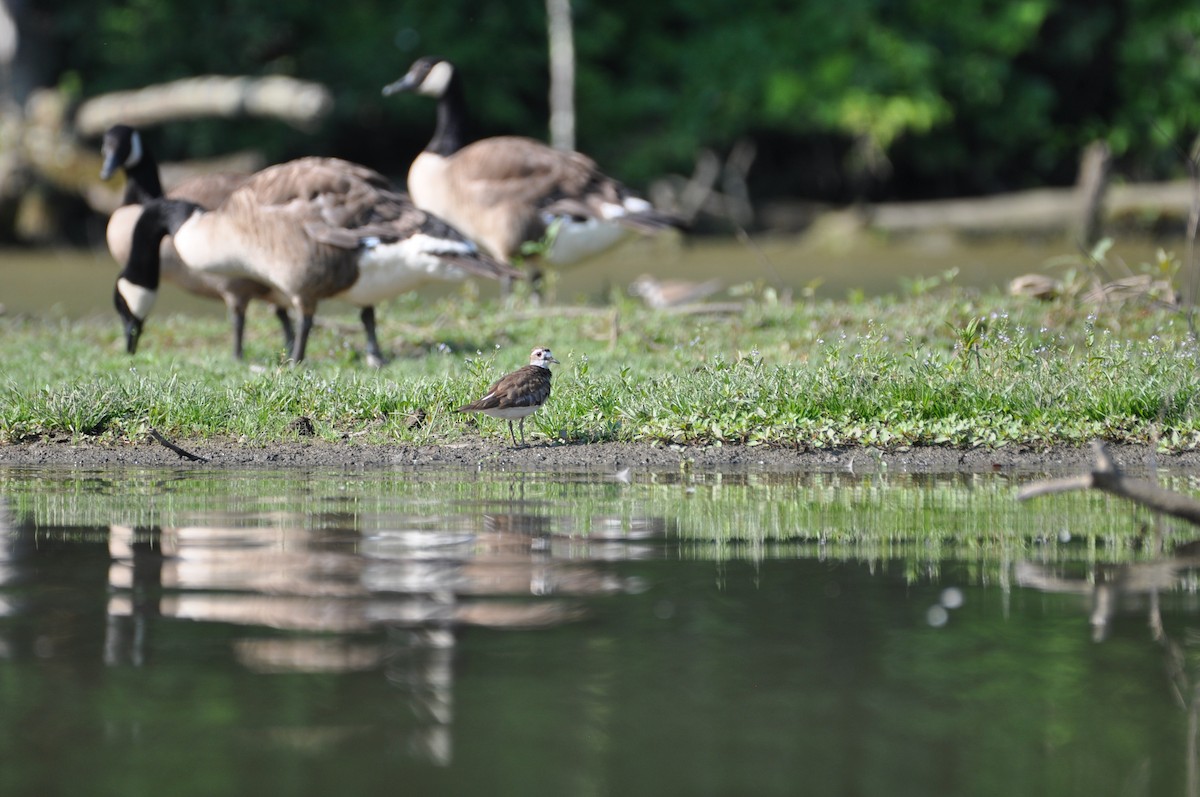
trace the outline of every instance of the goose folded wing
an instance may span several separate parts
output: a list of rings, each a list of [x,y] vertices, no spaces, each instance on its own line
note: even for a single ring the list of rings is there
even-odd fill
[[[516,137],[496,137],[476,142],[454,155],[454,167],[462,176],[464,189],[472,193],[476,201],[490,203],[511,201],[537,204],[545,197],[575,193],[586,187],[596,170],[594,162],[582,154],[554,150],[535,140]]]

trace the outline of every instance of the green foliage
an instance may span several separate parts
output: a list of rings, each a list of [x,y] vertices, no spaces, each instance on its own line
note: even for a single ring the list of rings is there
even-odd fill
[[[760,168],[751,175],[753,195],[798,195],[845,199],[862,194],[909,196],[980,192],[1073,180],[1080,147],[1097,137],[1109,140],[1127,172],[1143,178],[1183,172],[1176,149],[1200,130],[1200,12],[1183,0],[1138,0],[1098,6],[1084,0],[965,0],[950,8],[936,0],[777,3],[772,0],[666,0],[656,3],[574,2],[579,144],[609,171],[638,186],[667,171],[689,172],[700,148],[726,149],[743,136],[758,141]],[[427,98],[382,99],[378,92],[419,54],[440,53],[459,62],[481,134],[513,133],[545,137],[547,64],[544,10],[542,3],[484,5],[458,0],[435,4],[358,2],[336,9],[315,0],[280,3],[234,0],[213,6],[172,0],[132,0],[118,5],[59,0],[51,26],[52,81],[90,95],[195,74],[287,74],[324,82],[335,91],[336,107],[328,124],[314,135],[262,120],[194,122],[167,126],[160,141],[165,157],[200,156],[254,146],[273,160],[304,154],[339,154],[399,175],[430,134],[434,115]]]

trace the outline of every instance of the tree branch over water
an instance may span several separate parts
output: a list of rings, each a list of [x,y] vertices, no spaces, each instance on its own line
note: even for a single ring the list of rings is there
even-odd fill
[[[1163,489],[1147,481],[1130,478],[1122,473],[1101,441],[1093,441],[1092,445],[1097,457],[1092,472],[1064,478],[1039,481],[1025,486],[1018,493],[1018,500],[1022,501],[1048,494],[1085,489],[1096,489],[1125,498],[1157,512],[1182,519],[1200,526],[1200,502],[1187,496]]]

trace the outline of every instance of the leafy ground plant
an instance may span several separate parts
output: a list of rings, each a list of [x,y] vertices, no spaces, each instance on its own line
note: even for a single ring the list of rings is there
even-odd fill
[[[1093,305],[1071,298],[1049,301],[964,290],[949,284],[900,296],[791,304],[754,292],[736,314],[673,314],[651,311],[614,295],[612,307],[515,309],[465,294],[435,301],[407,297],[383,308],[380,335],[394,359],[380,371],[364,365],[360,332],[351,317],[328,317],[313,335],[311,361],[298,368],[283,363],[273,319],[260,312],[250,319],[246,365],[230,359],[222,320],[178,315],[153,319],[137,357],[124,355],[115,320],[0,319],[0,441],[11,443],[47,437],[92,437],[115,442],[143,439],[149,427],[182,439],[223,438],[268,443],[307,434],[329,441],[350,438],[371,442],[445,443],[480,433],[500,441],[503,424],[475,424],[452,412],[492,379],[521,365],[532,345],[551,345],[559,359],[552,398],[527,424],[542,441],[658,441],[685,444],[735,444],[797,447],[1033,444],[1080,443],[1098,436],[1118,443],[1158,441],[1165,450],[1189,449],[1200,444],[1196,342],[1179,310],[1152,300]]]

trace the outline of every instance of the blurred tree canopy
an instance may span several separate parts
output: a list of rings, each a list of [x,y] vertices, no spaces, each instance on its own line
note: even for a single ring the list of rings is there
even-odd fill
[[[839,201],[967,195],[1074,181],[1080,148],[1099,137],[1111,143],[1120,172],[1142,180],[1185,172],[1182,156],[1200,128],[1200,7],[1192,0],[957,0],[740,0],[574,0],[579,148],[629,184],[640,185],[665,172],[689,173],[702,147],[724,152],[743,137],[759,147],[749,184],[754,198],[787,197]],[[479,134],[514,133],[546,138],[547,52],[544,0],[414,2],[410,0],[287,0],[212,0],[204,4],[181,0],[42,0],[24,13],[41,41],[48,79],[81,97],[199,74],[285,74],[326,83],[335,93],[336,109],[319,131],[306,133],[265,121],[179,123],[152,133],[164,158],[212,155],[252,145],[274,160],[309,154],[342,155],[399,176],[433,131],[434,109],[427,97],[382,98],[379,91],[421,54],[445,55],[459,64]]]

